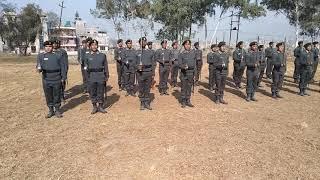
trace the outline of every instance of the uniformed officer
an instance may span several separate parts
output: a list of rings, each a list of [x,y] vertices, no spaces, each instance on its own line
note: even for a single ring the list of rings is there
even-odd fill
[[[173,59],[171,69],[171,85],[172,87],[176,87],[177,85],[177,79],[179,70],[178,59],[180,52],[180,50],[178,48],[178,42],[176,41],[175,40],[172,44],[172,53]]]
[[[61,102],[61,86],[62,82],[66,80],[67,76],[65,64],[61,56],[61,53],[53,53],[53,42],[47,40],[44,44],[45,48],[45,52],[38,55],[37,60],[37,65],[36,67],[39,73],[42,72],[42,77],[43,89],[45,94],[47,105],[49,109],[49,112],[46,118],[50,118],[55,115],[59,118],[63,117],[60,110]]]
[[[153,50],[153,42],[149,41],[147,44],[148,48],[147,50],[153,54],[155,57],[155,50]],[[152,80],[151,86],[153,89],[156,83],[156,81],[154,79],[155,72],[156,66],[154,66]]]
[[[262,87],[261,82],[264,75],[267,64],[267,60],[265,55],[264,46],[265,45],[259,45],[258,50],[259,66],[260,71],[258,81],[258,87]]]
[[[147,44],[149,50],[153,50],[153,42],[149,41]]]
[[[218,44],[219,50],[218,52],[214,54],[213,61],[213,65],[215,69],[214,71],[215,73],[215,82],[216,86],[215,93],[215,103],[217,104],[221,103],[223,104],[227,104],[227,103],[224,99],[224,93],[226,82],[227,77],[228,73],[229,63],[229,57],[228,53],[226,49],[226,44],[225,42],[221,42]]]
[[[90,53],[86,55],[85,64],[85,68],[88,72],[89,93],[91,101],[92,101],[93,109],[91,113],[92,114],[94,114],[98,112],[105,113],[107,112],[104,108],[105,97],[106,91],[106,85],[109,78],[108,62],[105,54],[99,52],[98,49],[98,41],[96,40],[92,40],[89,44],[90,49]]]
[[[198,86],[199,84],[199,80],[201,77],[201,72],[203,64],[202,55],[202,50],[200,49],[199,42],[196,42],[194,45],[196,56],[197,61],[195,62],[197,63],[196,68],[197,68],[195,76],[195,85]]]
[[[69,63],[68,62],[68,56],[66,50],[61,47],[61,43],[60,41],[56,39],[53,43],[53,49],[54,49],[53,51],[57,53],[61,53],[61,55],[63,62],[64,63],[67,75],[68,76]],[[65,94],[66,85],[66,81],[63,81],[61,87],[61,97],[63,101],[66,99]]]
[[[303,46],[303,41],[299,41],[298,44],[298,48],[297,46],[294,50],[295,61],[294,62],[294,72],[293,76],[295,84],[296,83],[298,83],[300,78],[300,76],[299,78],[300,74],[299,70],[300,72],[299,61],[300,55],[304,47]]]
[[[244,43],[243,41],[239,41],[236,46],[236,50],[233,53],[233,60],[234,60],[233,64],[234,68],[233,75],[233,79],[235,83],[236,88],[242,88],[241,84],[242,78],[245,70],[246,64],[245,66],[244,58],[246,53],[243,47],[244,47]]]
[[[314,79],[315,73],[316,73],[319,62],[319,43],[317,42],[313,42],[313,48],[312,50],[314,54],[314,61],[313,72],[311,76],[311,82],[312,82],[316,81]]]
[[[312,73],[313,71],[314,55],[312,51],[311,50],[311,43],[308,43],[304,45],[304,49],[300,52],[299,64],[300,68],[300,77],[299,88],[300,90],[299,95],[303,96],[306,95],[310,96],[309,95],[306,91],[308,83],[310,82]]]
[[[209,66],[209,90],[212,91],[215,89],[215,68],[213,62],[214,64],[214,59],[215,55],[218,51],[219,49],[217,44],[213,44],[212,46],[211,44],[211,49],[212,51],[208,53],[207,58],[207,62]]]
[[[127,92],[126,96],[132,95],[130,96],[136,97],[134,90],[135,80],[136,67],[138,60],[136,51],[132,46],[132,39],[131,41],[130,39],[126,41],[126,46],[127,46],[123,53],[122,64],[123,64],[125,87]]]
[[[286,69],[286,56],[284,52],[284,44],[283,42],[276,44],[277,50],[277,51],[272,54],[272,64],[271,64],[273,68],[272,75],[272,84],[271,89],[273,99],[274,98],[282,98],[279,93],[283,83],[284,76]]]
[[[137,75],[139,90],[139,98],[141,103],[140,108],[140,110],[144,110],[145,108],[149,110],[153,110],[152,109],[150,105],[151,101],[150,96],[151,82],[152,84],[152,78],[154,75],[154,68],[155,70],[156,63],[153,52],[149,50],[146,50],[147,41],[146,37],[143,37],[139,39],[140,48],[137,52],[138,56],[137,71]]]
[[[114,58],[116,61],[117,70],[118,80],[119,91],[125,90],[124,89],[125,87],[124,86],[123,69],[121,57],[122,57],[122,54],[124,50],[123,44],[123,40],[121,39],[120,38],[117,42],[117,47],[115,47],[114,54]]]
[[[195,77],[197,69],[197,56],[196,51],[191,50],[191,41],[189,40],[185,40],[182,45],[183,45],[184,49],[179,55],[178,60],[178,62],[180,70],[181,92],[181,107],[184,108],[187,106],[192,107],[194,107],[191,102],[190,97],[191,99],[192,85],[194,88],[195,82]]]
[[[247,68],[246,73],[247,79],[246,90],[247,96],[246,101],[250,102],[248,101],[251,101],[249,100],[256,101],[255,94],[257,87],[258,77],[260,69],[259,68],[259,59],[257,49],[257,42],[251,42],[249,51],[247,52],[244,59],[245,59],[246,66]]]
[[[90,52],[88,51],[89,47],[87,45],[87,40],[83,40],[82,43],[82,47],[78,49],[78,61],[81,66],[81,70],[83,82],[83,92],[86,93],[88,92],[88,86],[87,82],[88,78],[88,75],[86,70],[84,70],[84,63],[86,55],[86,52]]]
[[[162,48],[157,50],[155,54],[156,61],[159,63],[159,91],[161,96],[164,95],[169,95],[168,90],[168,79],[170,72],[170,68],[172,63],[173,55],[172,57],[172,52],[171,50],[167,48],[167,40],[163,40],[161,43]]]
[[[270,42],[269,45],[268,49],[267,47],[265,51],[265,52],[267,59],[267,64],[266,75],[268,79],[271,79],[272,77],[271,72],[272,74],[272,68],[271,64],[272,60],[272,55],[276,50],[274,48],[274,42]]]

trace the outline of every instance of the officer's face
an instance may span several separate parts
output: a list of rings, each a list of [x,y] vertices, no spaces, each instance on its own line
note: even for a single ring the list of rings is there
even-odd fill
[[[186,50],[190,50],[191,48],[191,44],[188,42],[186,42],[184,46],[184,47]]]
[[[55,43],[54,42],[53,47],[54,49],[58,49],[58,45]]]
[[[147,42],[142,40],[140,44],[143,48],[145,48],[147,43]]]
[[[311,45],[309,45],[309,47],[308,45],[306,49],[309,51],[311,50]]]
[[[284,46],[282,45],[281,44],[278,48],[280,52],[283,52],[284,50]]]
[[[98,49],[98,45],[96,43],[92,43],[90,47],[91,51],[96,52]]]
[[[257,49],[257,45],[253,45],[252,47],[251,45],[251,50],[254,51],[258,50]]]
[[[226,46],[224,45],[220,47],[220,51],[223,52],[227,51],[226,50]]]
[[[220,49],[218,47],[214,47],[213,50],[215,52],[216,52]]]
[[[121,41],[118,45],[119,47],[123,47],[123,43]]]
[[[147,48],[152,49],[152,45],[151,44],[147,46],[149,47]]]
[[[177,49],[178,48],[178,44],[176,42],[173,46],[174,49]]]
[[[274,44],[271,44],[270,47],[273,48]]]
[[[127,43],[127,48],[131,49],[132,47],[132,43],[130,42]]]
[[[50,45],[46,45],[45,48],[45,52],[52,52],[53,51],[53,47]]]
[[[239,48],[242,49],[243,49],[244,45],[245,44],[240,44]]]
[[[162,48],[165,48],[163,49],[167,48],[167,43],[165,41],[162,45]]]

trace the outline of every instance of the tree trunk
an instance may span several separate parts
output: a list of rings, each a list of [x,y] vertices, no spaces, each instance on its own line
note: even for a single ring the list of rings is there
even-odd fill
[[[298,45],[299,37],[299,15],[300,17],[299,10],[299,5],[298,0],[297,0],[295,4],[295,8],[296,20],[295,26],[296,30],[295,34],[296,36],[296,43],[294,44]]]

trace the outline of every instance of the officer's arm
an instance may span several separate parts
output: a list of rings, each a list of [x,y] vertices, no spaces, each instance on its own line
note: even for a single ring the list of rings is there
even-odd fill
[[[61,76],[63,81],[66,81],[67,77],[66,63],[65,63],[63,58],[62,55],[57,55],[57,56],[59,59],[61,72]]]
[[[233,53],[233,60],[237,62],[240,61],[238,57],[238,54],[236,49]]]
[[[79,48],[77,52],[77,59],[79,64],[81,64],[81,48]]]
[[[42,54],[40,53],[39,55],[38,53],[37,60],[36,68],[39,73],[42,72],[41,60]]]
[[[105,71],[104,69],[105,75],[105,81],[108,81],[109,77],[109,71],[107,58],[105,54],[103,54],[104,59],[103,63],[104,61],[104,67]]]
[[[180,69],[185,69],[185,65],[183,61],[182,54],[181,52],[178,57],[178,64]]]

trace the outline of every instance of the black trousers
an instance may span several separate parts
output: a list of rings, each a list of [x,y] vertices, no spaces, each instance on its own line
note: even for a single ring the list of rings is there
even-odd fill
[[[293,77],[295,80],[299,80],[300,76],[300,65],[297,59],[294,61],[294,70]]]
[[[213,88],[215,86],[215,82],[216,80],[215,81],[216,77],[215,79],[216,75],[215,72],[215,68],[213,64],[209,64],[209,88]]]
[[[135,80],[135,76],[136,72],[134,71],[129,70],[125,70],[124,72],[124,76],[125,86],[127,92],[131,92],[134,91]]]
[[[258,80],[258,84],[259,86],[261,82],[265,72],[266,66],[265,64],[261,64],[259,69],[260,69]]]
[[[43,81],[43,89],[45,94],[47,105],[47,106],[52,108],[53,107],[59,108],[61,105],[61,81],[55,82],[53,82]]]
[[[312,71],[311,79],[314,79],[315,73],[316,73],[319,61],[319,60],[315,61],[314,60],[313,69],[313,73]]]
[[[300,66],[300,79],[299,86],[300,90],[306,90],[307,88],[307,86],[311,79],[313,70],[313,66],[311,65],[302,65],[304,66]]]
[[[197,60],[196,62],[196,66],[197,70],[195,76],[195,82],[198,82],[200,78],[201,74],[201,72],[203,64],[202,60]]]
[[[83,88],[87,90],[88,86],[88,71],[84,69],[84,65],[82,63],[81,65],[81,69],[83,84]]]
[[[272,71],[272,59],[271,58],[267,58],[267,63],[266,74],[268,78],[271,78],[272,74],[271,75]]]
[[[216,69],[214,70],[215,74],[215,85],[216,83],[215,95],[217,99],[221,97],[222,99],[224,95],[224,93],[226,82],[228,71],[229,70],[222,70]]]
[[[272,93],[276,93],[276,94],[280,92],[280,90],[282,87],[284,76],[284,72],[279,69],[274,68],[272,74],[272,79],[273,83],[272,81],[271,91]]]
[[[145,102],[150,103],[150,94],[152,79],[153,72],[151,71],[149,72],[138,72],[137,74],[138,84],[139,98],[141,102]]]
[[[93,104],[98,103],[100,103],[98,104],[104,103],[105,99],[106,82],[90,82],[89,80],[89,92],[90,98]]]
[[[241,81],[246,67],[239,62],[234,62],[233,65],[234,65],[233,78],[234,81],[236,86],[240,86],[241,85]]]
[[[255,94],[257,87],[258,78],[258,74],[259,68],[247,68],[246,74],[247,78],[247,83],[246,92],[249,96],[249,94],[253,96]]]
[[[195,74],[194,71],[184,71],[184,70],[180,72],[181,89],[181,99],[182,101],[186,100],[190,100],[192,91],[192,87],[194,84],[194,78]]]
[[[168,89],[168,80],[170,72],[170,66],[168,65],[164,65],[160,64],[159,67],[159,90],[160,92],[165,91]]]
[[[177,85],[177,81],[179,69],[179,66],[177,60],[175,61],[174,62],[171,68],[171,84],[173,85]]]
[[[122,87],[124,87],[124,82],[123,63],[121,61],[117,61],[116,63],[117,69],[118,81],[118,85]]]

